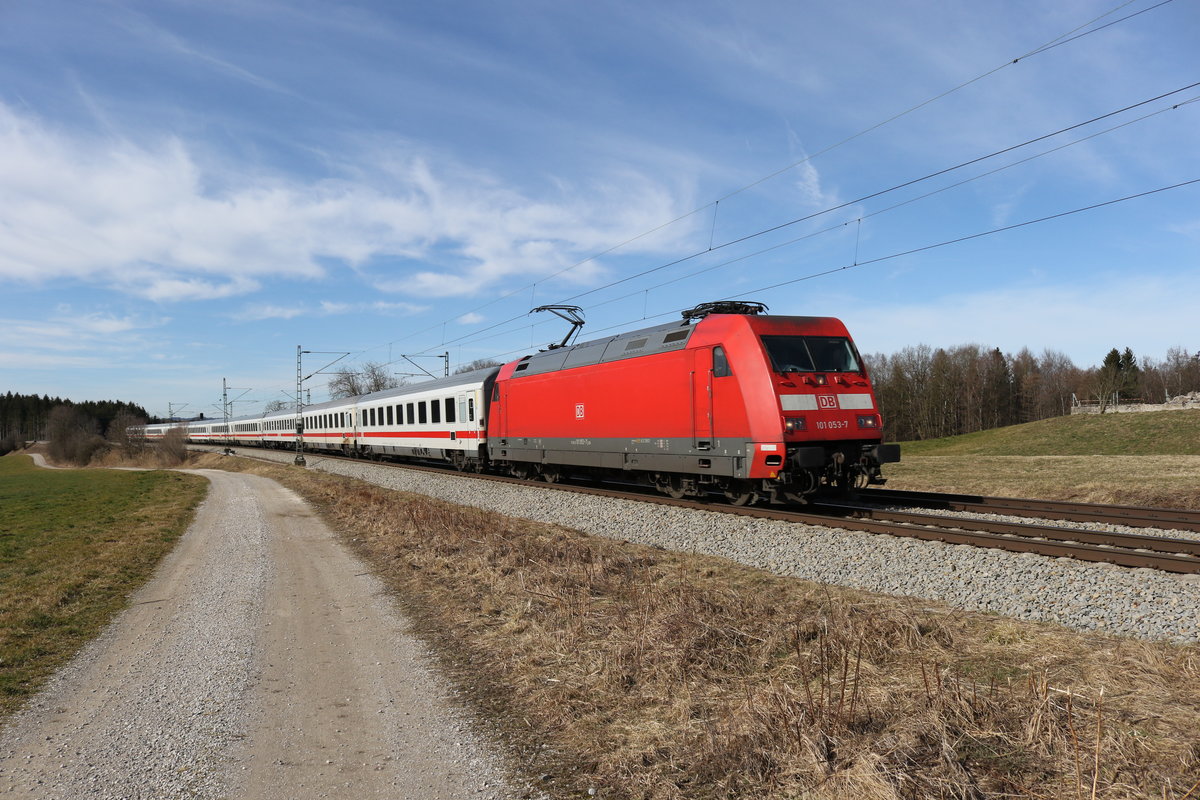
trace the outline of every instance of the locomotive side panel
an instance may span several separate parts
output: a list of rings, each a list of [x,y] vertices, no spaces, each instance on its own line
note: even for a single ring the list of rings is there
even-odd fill
[[[516,371],[520,364],[507,366],[501,373],[493,399],[489,437],[492,460],[580,466],[625,470],[703,472],[716,475],[734,475],[745,470],[746,419],[736,398],[738,390],[735,382],[727,382],[716,394],[711,370],[712,348],[686,349],[523,376]],[[716,413],[718,396],[722,398],[721,413]]]

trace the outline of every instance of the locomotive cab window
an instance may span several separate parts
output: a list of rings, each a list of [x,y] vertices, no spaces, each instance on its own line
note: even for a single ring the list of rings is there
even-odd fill
[[[716,346],[713,350],[713,377],[727,377],[732,374],[726,354],[722,346]]]
[[[842,337],[802,336],[763,336],[762,340],[775,371],[780,373],[799,372],[860,372],[861,368],[849,339]]]

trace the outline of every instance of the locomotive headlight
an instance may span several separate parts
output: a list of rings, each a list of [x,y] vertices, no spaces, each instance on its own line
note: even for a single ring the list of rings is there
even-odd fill
[[[859,415],[857,418],[857,424],[860,429],[878,429],[880,426],[880,419],[878,415]]]
[[[804,431],[807,429],[805,417],[786,417],[784,420],[784,424],[785,432],[789,433],[794,432]]]

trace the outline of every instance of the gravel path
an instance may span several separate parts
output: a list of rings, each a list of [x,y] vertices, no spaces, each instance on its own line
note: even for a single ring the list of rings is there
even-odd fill
[[[308,467],[358,478],[375,484],[531,519],[556,523],[589,533],[672,549],[720,556],[785,575],[872,591],[937,600],[965,610],[990,612],[1025,620],[1053,622],[1077,629],[1183,642],[1200,642],[1200,576],[1184,576],[971,547],[770,521],[473,480],[469,478],[308,456]],[[291,463],[293,454],[251,450],[243,452]]]
[[[213,486],[195,521],[127,611],[63,670],[0,735],[0,795],[34,799],[252,798],[506,798],[518,796],[502,783],[495,757],[476,739],[432,669],[428,652],[410,635],[379,584],[296,495],[261,477],[202,470]]]

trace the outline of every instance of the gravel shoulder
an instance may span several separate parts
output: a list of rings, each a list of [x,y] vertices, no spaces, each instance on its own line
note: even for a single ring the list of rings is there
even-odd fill
[[[201,469],[213,486],[190,529],[125,612],[69,665],[0,735],[0,796],[35,798],[405,797],[444,798],[516,796],[502,782],[498,758],[475,735],[432,666],[432,660],[363,563],[349,553],[300,498],[271,481],[254,476]]]

